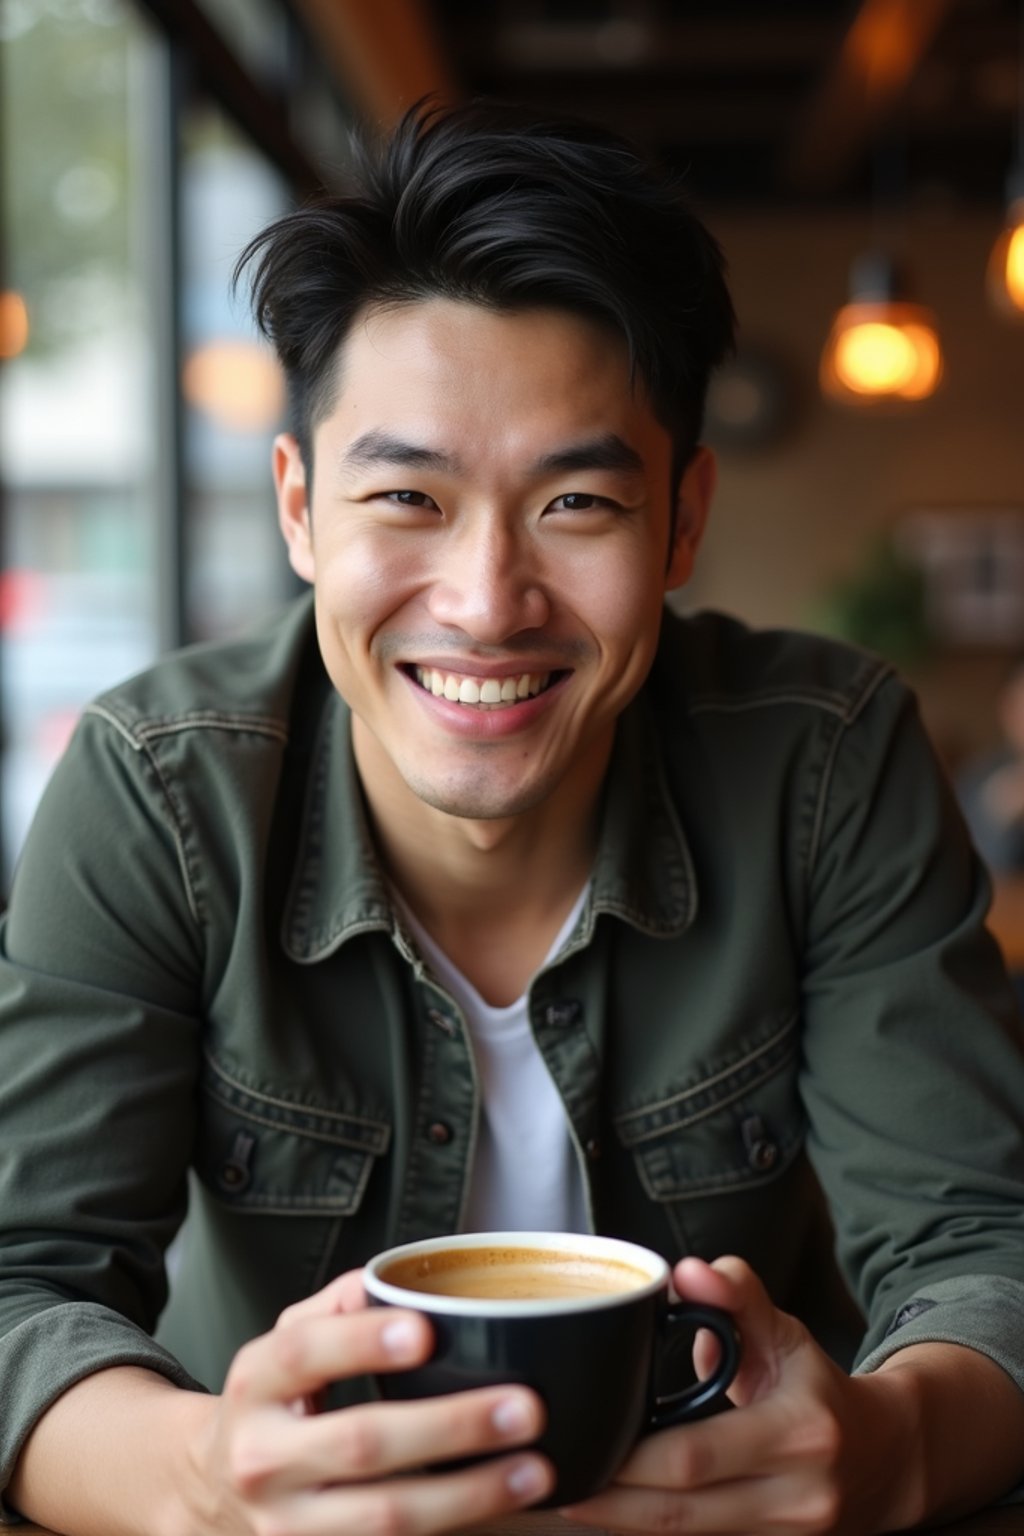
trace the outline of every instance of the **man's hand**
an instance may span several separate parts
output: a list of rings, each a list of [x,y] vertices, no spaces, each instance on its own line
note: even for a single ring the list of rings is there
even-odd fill
[[[721,1306],[734,1314],[743,1349],[741,1367],[728,1393],[736,1411],[654,1434],[641,1441],[608,1490],[562,1513],[568,1520],[624,1532],[740,1533],[770,1530],[774,1536],[804,1536],[827,1531],[867,1533],[901,1529],[942,1513],[956,1514],[996,1498],[1021,1474],[1024,1398],[999,1367],[973,1351],[942,1344],[909,1346],[872,1374],[850,1378],[828,1358],[799,1321],[775,1308],[752,1270],[740,1259],[724,1258],[711,1265],[689,1258],[676,1267],[673,1280],[682,1298]],[[699,1375],[713,1366],[714,1340],[700,1335],[695,1353]]]
[[[519,1386],[474,1391],[420,1402],[374,1403],[316,1414],[312,1403],[331,1380],[411,1366],[428,1358],[433,1344],[429,1323],[417,1313],[366,1308],[359,1274],[353,1271],[283,1314],[272,1332],[246,1345],[236,1357],[213,1413],[189,1447],[187,1499],[192,1530],[225,1536],[328,1536],[396,1529],[408,1536],[454,1530],[527,1506],[543,1497],[554,1485],[551,1466],[536,1453],[514,1454],[459,1472],[433,1473],[425,1470],[431,1463],[482,1452],[493,1453],[533,1442],[543,1427],[543,1407],[535,1394]]]

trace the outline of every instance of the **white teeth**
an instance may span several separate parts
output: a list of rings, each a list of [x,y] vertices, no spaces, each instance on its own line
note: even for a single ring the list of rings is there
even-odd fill
[[[415,667],[415,676],[422,687],[436,697],[443,697],[450,701],[472,706],[495,707],[538,695],[549,683],[550,673],[531,674],[526,673],[501,679],[493,678],[476,678],[460,674],[444,674],[433,668]]]

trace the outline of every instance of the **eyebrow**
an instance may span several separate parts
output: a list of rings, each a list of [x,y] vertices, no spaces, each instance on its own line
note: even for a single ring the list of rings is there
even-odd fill
[[[447,472],[457,472],[457,460],[439,451],[406,441],[380,429],[371,429],[355,440],[342,455],[342,462],[346,467],[365,468],[383,465],[432,469]]]
[[[537,474],[596,470],[632,473],[642,473],[645,467],[641,455],[614,433],[609,432],[587,441],[556,450],[540,459],[534,467]]]
[[[439,450],[404,440],[385,430],[372,428],[355,440],[343,454],[342,462],[345,467],[359,469],[383,466],[429,469],[444,473],[458,474],[460,470],[460,460]],[[541,457],[530,469],[531,477],[591,470],[636,474],[644,472],[643,457],[615,433],[609,432],[585,441],[565,446]]]

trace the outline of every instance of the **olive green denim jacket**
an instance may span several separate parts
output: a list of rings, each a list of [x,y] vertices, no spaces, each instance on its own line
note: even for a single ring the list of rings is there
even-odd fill
[[[90,706],[46,794],[14,882],[0,960],[0,1488],[34,1419],[68,1385],[101,1367],[130,1362],[216,1390],[236,1349],[292,1303],[386,1244],[459,1228],[476,1131],[477,1086],[464,1020],[403,933],[378,867],[350,751],[349,714],[323,674],[307,600],[254,636],[176,655]],[[1012,994],[983,922],[988,888],[904,686],[878,660],[808,636],[753,632],[719,615],[667,619],[649,683],[620,720],[589,898],[570,941],[529,987],[531,1027],[564,1102],[595,1228],[644,1242],[667,1255],[741,1253],[757,1268],[779,1304],[802,1315],[836,1356],[869,1368],[909,1341],[951,1339],[986,1352],[1024,1386],[1024,1062]],[[169,1305],[165,1253],[188,1212]],[[823,1215],[827,1206],[848,1291],[840,1284]]]

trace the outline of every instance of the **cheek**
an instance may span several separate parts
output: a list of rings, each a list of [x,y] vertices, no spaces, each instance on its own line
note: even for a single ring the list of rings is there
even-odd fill
[[[650,650],[655,644],[659,628],[664,594],[659,571],[648,564],[638,569],[634,563],[622,560],[581,575],[577,590],[576,608],[604,650],[621,658],[626,652]]]
[[[421,561],[414,550],[395,541],[371,537],[355,537],[322,552],[318,560],[317,583],[318,602],[322,601],[325,617],[330,616],[336,630],[357,644],[359,635],[368,636],[411,600],[423,585],[424,577]]]

